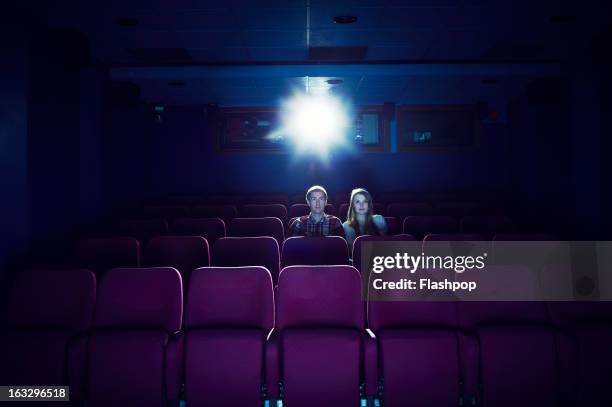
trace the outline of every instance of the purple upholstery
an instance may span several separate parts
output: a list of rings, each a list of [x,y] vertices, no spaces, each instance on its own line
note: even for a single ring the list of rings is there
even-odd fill
[[[385,236],[372,236],[368,235],[358,236],[355,240],[353,244],[352,253],[352,263],[354,267],[361,271],[361,256],[362,252],[361,243],[364,241],[414,241],[416,240],[412,235],[402,234],[401,235]]]
[[[560,302],[548,303],[552,319],[559,328],[565,331],[569,331],[577,344],[578,352],[574,352],[571,348],[564,348],[561,356],[565,356],[564,361],[575,362],[575,369],[578,373],[578,388],[576,405],[612,405],[612,395],[607,387],[602,385],[602,379],[612,377],[612,351],[610,347],[612,340],[612,302],[604,301],[600,302]]]
[[[275,217],[264,217],[262,218],[237,218],[230,221],[228,232],[228,236],[235,237],[248,237],[269,236],[275,238],[280,248],[285,238],[284,226],[280,219]]]
[[[184,205],[159,205],[157,206],[148,206],[144,208],[144,214],[149,217],[162,218],[168,220],[168,221],[183,217],[189,216],[189,210],[188,206]]]
[[[245,197],[245,203],[250,204],[281,204],[286,206],[289,202],[289,197],[285,194],[267,194],[265,195],[257,195],[249,196]]]
[[[478,337],[480,345],[480,358],[482,389],[482,406],[554,406],[559,405],[561,391],[558,380],[560,365],[556,350],[556,333],[549,322],[545,304],[536,302],[463,302],[458,304],[460,322],[465,328],[473,331]]]
[[[225,222],[220,218],[181,218],[183,219],[178,219],[171,225],[170,234],[177,236],[202,236],[212,245],[218,239],[226,236],[226,231]]]
[[[217,195],[209,198],[208,202],[213,205],[242,205],[245,200],[243,196],[239,195]]]
[[[282,267],[297,265],[345,265],[349,263],[349,255],[347,242],[344,238],[337,236],[331,236],[311,238],[300,236],[287,238],[282,246],[281,261]]]
[[[221,218],[226,224],[233,218],[237,217],[237,210],[236,206],[232,205],[199,205],[192,208],[190,216],[193,218]]]
[[[379,345],[379,363],[384,381],[384,391],[383,398],[387,406],[423,405],[432,406],[448,406],[457,404],[458,397],[463,390],[462,398],[469,399],[477,394],[477,352],[471,352],[463,343],[469,339],[459,332],[455,302],[418,302],[394,301],[392,302],[368,302],[368,324],[377,336]],[[464,384],[462,390],[459,385],[461,380]],[[432,383],[435,383],[435,391],[432,391]]]
[[[138,267],[140,259],[140,244],[135,238],[125,237],[117,237],[115,238],[90,238],[80,240],[78,246],[78,254],[80,266],[92,270],[98,274],[112,268],[121,267]]]
[[[359,386],[362,375],[361,364],[362,335],[364,324],[363,305],[360,299],[360,279],[358,271],[350,266],[326,266],[304,267],[296,266],[283,269],[279,277],[276,327],[280,330],[279,335],[281,380],[284,386],[284,404],[297,407],[318,405],[327,406],[344,406],[359,405]]]
[[[277,281],[280,269],[280,253],[278,244],[274,238],[263,236],[261,237],[231,237],[219,239],[214,246],[212,261],[213,266],[227,267],[246,266],[261,266],[266,268],[271,274],[275,285]]]
[[[122,236],[132,237],[138,240],[143,247],[152,237],[166,235],[168,232],[168,222],[163,219],[152,219],[150,220],[129,220],[121,222],[118,226],[117,232]]]
[[[188,405],[203,405],[244,406],[261,404],[261,387],[264,380],[264,353],[266,337],[274,322],[274,306],[272,280],[269,272],[264,267],[252,267],[214,268],[201,268],[193,272],[188,296],[185,327],[186,335],[185,385],[186,393],[186,401]]]
[[[463,233],[478,233],[483,235],[487,240],[491,240],[495,234],[504,233],[512,233],[516,231],[516,223],[511,219],[504,216],[466,216],[461,219],[461,229]]]
[[[85,360],[86,339],[85,332],[91,325],[94,309],[96,293],[96,283],[94,274],[87,270],[64,270],[60,271],[33,270],[23,272],[16,277],[7,305],[7,315],[6,324],[0,336],[0,384],[5,385],[70,385],[71,400],[76,401],[82,400],[84,396]]]
[[[301,203],[297,204],[293,204],[289,209],[288,216],[290,218],[294,218],[302,216],[307,215],[310,213],[310,209],[308,205],[306,204]]]
[[[91,334],[88,352],[88,405],[97,406],[120,405],[149,406],[178,405],[179,398],[178,375],[180,368],[176,365],[182,358],[175,353],[181,350],[172,334],[180,329],[182,313],[182,287],[180,274],[176,269],[165,267],[144,269],[112,269],[104,275],[100,283],[94,322],[94,330]]]
[[[240,212],[240,216],[246,218],[255,218],[274,217],[280,219],[283,223],[283,225],[287,223],[288,217],[287,210],[285,206],[281,204],[262,204],[258,205],[252,204],[254,205],[246,205],[242,208]]]
[[[191,272],[195,269],[201,267],[208,267],[210,264],[210,255],[209,246],[207,240],[200,236],[162,236],[151,239],[145,250],[144,259],[144,267],[175,267],[181,274],[184,286],[187,286]]]
[[[449,216],[410,216],[403,219],[403,233],[410,234],[421,240],[428,234],[433,233],[455,233],[459,232],[459,224],[455,219]]]
[[[425,203],[420,203],[415,202],[411,203],[392,203],[388,205],[387,210],[387,215],[390,217],[394,217],[401,220],[408,216],[416,216],[431,215],[433,214],[433,210],[429,204]]]
[[[327,203],[325,206],[324,211],[327,215],[328,214],[336,216],[336,209],[334,205],[330,203]]]

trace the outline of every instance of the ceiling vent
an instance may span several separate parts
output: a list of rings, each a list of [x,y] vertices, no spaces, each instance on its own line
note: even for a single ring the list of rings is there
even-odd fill
[[[361,61],[365,59],[367,52],[367,46],[355,46],[351,47],[309,47],[309,61],[331,61],[335,62],[354,61]]]
[[[141,63],[152,64],[184,63],[188,63],[192,62],[192,57],[186,49],[182,48],[133,48],[128,50],[129,54],[136,60]]]

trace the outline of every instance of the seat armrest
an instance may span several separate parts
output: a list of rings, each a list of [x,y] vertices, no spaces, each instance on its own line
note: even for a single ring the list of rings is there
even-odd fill
[[[373,332],[369,329],[365,329],[363,337],[364,349],[364,366],[365,396],[369,398],[372,397],[376,398],[378,395],[378,346],[377,339]]]
[[[166,346],[166,383],[167,405],[170,406],[178,406],[180,401],[181,384],[183,383],[184,334],[180,331],[178,331],[168,336],[168,342]]]
[[[279,341],[278,330],[272,329],[267,337],[265,353],[265,381],[267,389],[267,395],[269,400],[275,400],[279,398],[280,365],[279,354]]]

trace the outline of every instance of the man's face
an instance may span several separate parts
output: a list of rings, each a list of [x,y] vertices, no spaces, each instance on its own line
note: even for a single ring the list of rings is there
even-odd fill
[[[326,203],[326,199],[324,193],[320,191],[314,191],[309,194],[308,200],[308,204],[310,208],[311,213],[316,214],[323,214]]]

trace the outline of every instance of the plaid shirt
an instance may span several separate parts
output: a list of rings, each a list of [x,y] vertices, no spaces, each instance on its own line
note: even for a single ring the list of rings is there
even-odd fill
[[[324,214],[319,222],[315,222],[313,218],[309,215],[307,215],[297,218],[290,226],[290,236],[299,236],[316,237],[332,235],[344,237],[344,231],[340,219],[332,215]]]

